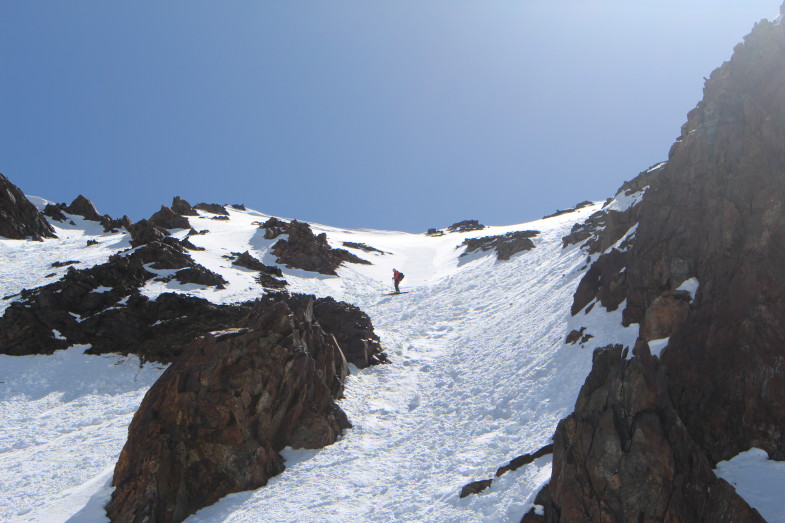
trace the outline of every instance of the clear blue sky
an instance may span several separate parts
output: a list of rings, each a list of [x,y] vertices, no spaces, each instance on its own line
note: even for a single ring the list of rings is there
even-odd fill
[[[664,159],[690,109],[700,100],[704,77],[731,55],[732,49],[760,18],[777,16],[781,0],[684,0],[348,1],[54,1],[0,0],[0,170],[27,193],[69,203],[80,192],[92,199],[102,213],[145,218],[177,194],[194,202],[243,203],[265,213],[340,226],[420,231],[468,218],[495,225],[523,222],[588,199],[603,199],[639,172]]]

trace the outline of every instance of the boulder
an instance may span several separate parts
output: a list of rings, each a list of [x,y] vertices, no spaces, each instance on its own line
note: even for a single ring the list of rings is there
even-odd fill
[[[334,400],[341,395],[347,364],[334,338],[308,319],[305,311],[291,309],[286,303],[264,300],[256,303],[243,328],[202,337],[170,367],[146,395],[129,428],[129,437],[116,466],[113,481],[115,489],[106,511],[111,521],[143,521],[178,522],[229,493],[257,489],[285,468],[279,451],[288,445],[297,448],[320,448],[333,442],[350,424]]]
[[[487,227],[484,225],[480,224],[478,220],[465,220],[455,223],[447,228],[447,231],[451,233],[460,232],[469,232],[482,230]]]
[[[0,174],[0,236],[11,239],[24,239],[31,238],[37,240],[56,237],[53,229],[33,204],[27,199],[22,191],[8,180],[4,175]]]

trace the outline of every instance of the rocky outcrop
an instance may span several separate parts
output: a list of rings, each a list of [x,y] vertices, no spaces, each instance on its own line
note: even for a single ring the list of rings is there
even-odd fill
[[[259,284],[268,289],[282,289],[288,285],[280,268],[267,265],[255,258],[247,251],[236,256],[233,265],[243,267],[260,273],[256,279]]]
[[[314,317],[322,327],[336,338],[348,362],[360,368],[389,362],[380,344],[380,339],[375,333],[371,320],[360,308],[347,303],[337,301],[330,297],[316,299],[312,307]],[[298,308],[308,307],[309,296],[303,295],[293,295],[292,299]]]
[[[22,291],[20,299],[11,304],[0,319],[0,353],[14,355],[49,354],[74,344],[90,344],[92,353],[133,353],[146,360],[170,363],[195,336],[236,323],[248,313],[244,306],[216,306],[202,299],[179,294],[166,293],[153,300],[140,295],[138,289],[156,275],[144,268],[149,262],[155,268],[191,270],[198,267],[184,252],[168,244],[154,243],[143,247],[126,256],[114,255],[104,264],[82,270],[71,267],[61,280],[36,289]]]
[[[613,235],[606,225],[583,245],[602,253],[587,273],[576,292],[573,315],[595,300],[611,309],[625,303],[624,324],[641,323],[635,358],[626,361],[618,348],[599,353],[577,403],[575,413],[561,423],[554,438],[554,467],[545,514],[547,521],[608,520],[761,521],[760,516],[743,505],[733,490],[710,471],[718,463],[752,447],[763,448],[772,459],[785,460],[785,371],[781,367],[785,333],[785,289],[781,270],[785,241],[785,27],[764,21],[736,48],[732,59],[713,73],[705,85],[703,101],[691,113],[666,163],[653,168],[654,176],[627,189],[636,192],[646,183],[648,191]],[[645,340],[670,338],[659,359],[650,357]],[[625,247],[612,248],[620,231],[637,223],[635,234]],[[695,281],[696,293],[680,290],[685,281]]]
[[[681,423],[671,400],[663,366],[649,354],[645,344],[639,344],[637,357],[627,360],[621,346],[595,350],[592,370],[580,392],[574,413],[559,423],[554,438],[553,474],[548,489],[550,505],[546,507],[547,521],[764,521],[762,517],[742,500],[728,483],[713,474],[712,465]]]
[[[169,368],[147,394],[129,429],[129,437],[116,467],[113,482],[115,490],[106,511],[112,521],[142,521],[177,522],[229,493],[259,488],[285,468],[279,451],[288,446],[299,448],[318,448],[332,443],[349,424],[344,413],[333,401],[341,395],[347,364],[335,339],[313,321],[308,309],[293,308],[285,302],[269,299],[256,302],[249,317],[240,329],[206,336],[198,341]]]
[[[27,199],[22,191],[8,180],[4,175],[0,174],[0,236],[11,239],[24,239],[31,238],[35,240],[56,237],[53,229],[32,203]]]
[[[161,209],[150,217],[149,221],[165,229],[191,229],[191,225],[188,219],[167,206],[161,206]]]
[[[76,216],[80,216],[86,220],[99,222],[103,227],[105,232],[118,232],[120,228],[130,229],[133,223],[127,215],[120,219],[115,219],[108,215],[100,215],[92,201],[82,195],[78,195],[68,206],[64,203],[52,204],[47,204],[42,213],[56,221],[64,222],[68,219],[64,213]]]
[[[469,232],[483,230],[487,226],[480,224],[478,220],[464,220],[451,225],[446,230],[451,233],[456,233]]]
[[[496,250],[497,254],[497,259],[505,261],[510,259],[512,255],[534,249],[535,245],[531,239],[539,234],[539,231],[517,231],[500,235],[478,238],[467,238],[459,247],[465,246],[465,252],[460,255],[465,256],[470,253],[479,251],[484,252],[491,250]]]
[[[199,216],[198,212],[190,205],[190,203],[176,195],[173,199],[171,206],[172,211],[183,216]]]
[[[358,257],[343,249],[335,249],[329,246],[325,232],[315,236],[308,224],[294,220],[285,226],[288,239],[281,239],[273,245],[272,252],[277,258],[277,262],[289,268],[295,268],[327,275],[336,275],[336,270],[343,262],[369,264],[371,263]]]

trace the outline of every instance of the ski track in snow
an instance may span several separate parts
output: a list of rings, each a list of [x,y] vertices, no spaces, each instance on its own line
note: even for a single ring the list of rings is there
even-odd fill
[[[337,443],[320,450],[284,450],[287,470],[257,491],[232,494],[187,519],[191,522],[321,521],[519,521],[550,474],[550,455],[496,479],[483,493],[458,500],[460,487],[475,480],[495,478],[495,468],[549,443],[557,422],[569,413],[591,365],[592,349],[610,342],[634,343],[638,327],[621,328],[621,309],[610,313],[598,306],[570,317],[571,298],[586,266],[586,255],[576,245],[562,250],[561,237],[600,207],[596,204],[572,213],[529,223],[437,237],[385,231],[353,231],[312,224],[315,233],[326,232],[331,245],[341,248],[344,241],[364,243],[391,254],[354,252],[374,265],[345,264],[336,278],[282,267],[291,292],[311,293],[353,303],[368,313],[393,364],[351,371],[341,405],[353,425]],[[139,363],[135,357],[82,355],[84,347],[74,347],[51,356],[0,357],[0,521],[106,521],[102,508],[111,496],[111,475],[135,409],[163,369]],[[232,265],[228,255],[246,250],[269,265],[276,265],[269,248],[279,239],[265,240],[257,225],[269,216],[228,208],[231,220],[213,220],[209,212],[190,219],[194,229],[211,231],[189,239],[207,250],[190,252],[196,261],[230,281],[225,290],[151,280],[141,291],[152,299],[162,292],[186,292],[221,304],[253,299],[262,294],[252,272]],[[94,265],[129,246],[126,234],[104,234],[97,224],[74,217],[75,225],[56,229],[60,238],[39,243],[0,239],[0,273],[3,297],[56,280],[43,275],[67,271],[50,267],[54,261],[79,260],[78,269]],[[531,229],[542,231],[533,240],[537,248],[500,263],[492,252],[459,257],[463,239]],[[594,337],[583,345],[564,345],[566,332],[583,327]],[[390,297],[393,267],[407,274],[401,288],[409,293]],[[86,247],[87,239],[99,240],[99,245]],[[2,311],[14,298],[2,301]]]

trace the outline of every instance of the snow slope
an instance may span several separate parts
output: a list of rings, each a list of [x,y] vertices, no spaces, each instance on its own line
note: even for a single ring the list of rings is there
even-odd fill
[[[353,231],[311,224],[315,233],[326,232],[333,247],[348,241],[367,244],[388,254],[353,251],[374,265],[344,265],[336,278],[283,268],[290,291],[312,293],[354,303],[368,313],[393,364],[351,371],[341,405],[354,425],[339,442],[319,451],[285,450],[287,470],[258,491],[233,494],[187,519],[192,522],[233,521],[518,521],[550,474],[550,456],[496,479],[490,489],[459,501],[458,492],[467,482],[494,477],[495,469],[522,453],[533,452],[549,442],[557,422],[572,410],[577,393],[590,368],[592,349],[614,341],[633,345],[638,327],[621,328],[619,311],[609,313],[599,306],[570,318],[571,297],[586,267],[586,255],[577,247],[562,248],[561,237],[599,208],[598,204],[578,211],[530,223],[434,237],[387,231]],[[49,357],[0,357],[0,521],[105,521],[101,508],[112,494],[108,483],[134,410],[162,370],[130,358],[84,356],[79,346]],[[207,250],[191,253],[195,260],[230,281],[225,290],[151,281],[142,291],[151,297],[166,291],[185,292],[225,303],[257,298],[262,291],[249,271],[233,266],[226,255],[247,250],[268,264],[276,262],[269,252],[274,240],[265,240],[257,225],[268,217],[262,213],[230,209],[230,220],[215,220],[208,212],[191,219],[193,227],[210,233],[189,239]],[[1,295],[13,295],[24,287],[46,284],[53,260],[80,260],[79,268],[98,263],[128,245],[126,235],[103,235],[90,224],[76,220],[72,230],[57,229],[60,239],[37,243],[0,240]],[[542,232],[533,239],[536,248],[499,263],[492,252],[460,257],[463,239],[533,229]],[[565,345],[566,332],[583,327],[594,337],[583,345]],[[392,290],[392,267],[407,274],[401,288],[408,294],[384,296]],[[87,239],[99,240],[99,246],[86,247]]]

